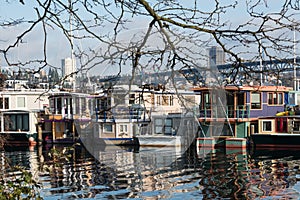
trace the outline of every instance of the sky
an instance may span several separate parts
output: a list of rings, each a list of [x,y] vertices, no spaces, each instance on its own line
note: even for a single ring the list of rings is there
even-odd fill
[[[33,31],[19,44],[17,48],[10,52],[9,58],[13,61],[33,59],[36,58],[40,58],[43,52],[43,41],[41,38],[42,30],[40,25]],[[70,56],[71,50],[66,39],[60,30],[53,30],[49,29],[47,41],[47,51],[50,64],[59,68],[61,65],[61,59],[65,58]],[[36,1],[26,0],[24,6],[17,0],[11,0],[11,4],[1,3],[0,6],[0,21],[2,22],[8,19],[15,18],[23,18],[27,19],[36,18],[36,13],[34,9]],[[17,26],[9,27],[4,29],[0,29],[0,48],[3,49],[10,43],[16,41],[16,37],[24,30],[23,26],[19,25]],[[230,9],[223,20],[228,21],[234,25],[246,20],[247,18],[245,2],[239,2],[238,6],[234,9]],[[148,20],[141,18],[134,21],[128,30],[121,33],[120,36],[125,45],[133,35],[139,31],[145,31],[148,25]],[[107,75],[114,74],[117,68],[106,66],[102,66],[101,70],[95,69],[90,71],[90,74]],[[76,43],[81,49],[90,48],[95,49],[106,48],[97,43],[86,40],[81,43]],[[198,1],[199,6],[206,8],[208,10],[212,9],[209,3],[202,1]],[[269,4],[267,9],[278,10],[278,4]],[[1,54],[0,57],[0,63],[2,67],[7,66]],[[259,11],[260,12],[264,12],[265,5],[261,5]],[[130,66],[129,68],[124,70],[124,73],[130,73]],[[234,2],[230,0],[225,0],[221,2]],[[189,0],[185,2],[189,5]],[[37,66],[31,66],[34,68]]]

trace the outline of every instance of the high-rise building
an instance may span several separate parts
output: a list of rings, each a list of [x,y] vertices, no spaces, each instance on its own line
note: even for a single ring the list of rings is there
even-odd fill
[[[215,46],[212,47],[208,49],[209,57],[209,66],[213,66],[218,65],[225,64],[225,54],[222,48]]]
[[[75,83],[75,74],[71,74],[75,72],[76,72],[76,63],[75,59],[69,58],[64,58],[66,59],[62,59],[62,77],[64,78],[65,82],[67,82],[72,85],[76,84]]]

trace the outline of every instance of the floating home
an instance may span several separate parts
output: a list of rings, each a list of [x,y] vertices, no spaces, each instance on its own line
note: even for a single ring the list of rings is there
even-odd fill
[[[286,106],[284,112],[279,112],[275,115],[271,116],[263,116],[259,117],[258,122],[258,132],[251,135],[251,140],[253,148],[264,148],[262,149],[269,148],[275,149],[282,148],[300,148],[300,107],[299,102],[300,98],[300,91],[291,90],[288,94],[288,98],[285,99]]]
[[[39,131],[39,116],[43,109],[49,105],[48,98],[47,94],[45,94],[45,90],[41,89],[26,89],[20,86],[20,87],[5,89],[0,92],[0,133],[4,140],[4,145],[35,145],[40,138],[41,140],[41,135],[38,135]]]
[[[259,117],[268,116],[274,116],[279,112],[285,111],[285,106],[288,102],[288,95],[292,88],[281,86],[225,86],[227,87],[213,88],[205,87],[193,88],[194,91],[200,94],[201,98],[199,109],[199,121],[203,130],[197,139],[197,147],[210,147],[225,146],[228,148],[246,148],[247,140],[251,134],[259,132],[259,126],[258,121]]]
[[[73,143],[76,138],[76,131],[73,120],[73,109],[74,105],[72,93],[67,91],[58,91],[50,92],[49,90],[49,98],[48,96],[49,105],[44,111],[43,115],[40,115],[39,122],[41,124],[42,138],[44,143]]]
[[[178,138],[178,133],[183,131],[180,127],[186,127],[193,119],[194,125],[198,129],[197,119],[193,114],[191,119],[186,118],[187,113],[182,112],[183,108],[194,108],[199,100],[193,91],[175,91],[168,90],[159,86],[148,85],[139,87],[136,85],[127,86],[129,85],[117,85],[112,88],[93,94],[87,96],[82,94],[77,96],[79,102],[75,105],[81,105],[81,111],[74,112],[74,118],[76,126],[80,135],[81,140],[86,140],[86,142],[97,141],[107,144],[121,145],[128,144],[138,144],[141,146],[174,146],[181,145]],[[81,115],[79,113],[86,113]],[[190,137],[193,139],[196,137]]]

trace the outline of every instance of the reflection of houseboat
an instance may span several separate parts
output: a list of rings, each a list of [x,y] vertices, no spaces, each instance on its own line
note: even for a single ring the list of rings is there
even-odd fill
[[[202,126],[203,134],[197,140],[198,147],[202,147],[206,146],[213,147],[226,145],[227,148],[233,147],[246,147],[246,140],[250,135],[252,133],[257,133],[259,127],[258,122],[258,118],[264,116],[275,116],[276,113],[284,111],[285,103],[286,105],[285,98],[291,89],[283,86],[227,86],[225,87],[216,89],[203,87],[193,89],[201,94],[200,112],[200,116],[199,120]]]
[[[1,91],[0,104],[0,111],[1,109],[0,118],[0,131],[5,140],[5,144],[18,144],[22,145],[35,144],[37,140],[38,136],[38,118],[39,114],[44,107],[48,106],[48,100],[46,96],[42,95],[45,91],[37,89],[33,90],[19,89],[9,89]]]

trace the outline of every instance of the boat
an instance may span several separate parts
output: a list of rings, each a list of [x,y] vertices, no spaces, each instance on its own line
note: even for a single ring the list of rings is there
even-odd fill
[[[283,116],[259,117],[258,122],[259,128],[257,133],[251,134],[251,142],[252,146],[256,149],[275,149],[296,148],[300,148],[300,115],[287,115]]]
[[[140,147],[144,148],[155,147],[165,148],[174,147],[183,148],[181,149],[185,150],[191,145],[199,131],[199,125],[193,113],[169,113],[166,115],[155,115],[151,117],[151,122],[141,130],[141,134],[137,135],[137,139]]]
[[[252,134],[257,133],[260,125],[259,119],[267,116],[280,117],[286,117],[286,105],[288,104],[287,97],[292,88],[283,86],[265,85],[227,85],[214,88],[208,86],[196,87],[195,86],[194,91],[199,93],[201,97],[200,108],[199,121],[202,128],[202,134],[196,139],[198,148],[216,148],[220,147],[233,148],[247,148],[248,142]]]
[[[71,144],[76,142],[78,138],[77,136],[73,118],[73,97],[72,92],[66,91],[50,91],[48,99],[49,105],[39,117],[39,123],[41,124],[42,138],[43,143],[48,144]]]
[[[39,110],[35,111],[31,110],[9,110],[5,111],[2,111],[0,115],[0,121],[3,122],[0,127],[1,131],[1,137],[4,141],[4,146],[19,145],[33,146],[37,144],[38,138],[38,133],[36,128],[37,122],[37,116],[39,112]]]
[[[0,135],[2,139],[4,145],[36,145],[41,139],[41,135],[38,134],[40,129],[38,118],[41,112],[43,112],[44,107],[48,106],[48,101],[47,94],[44,94],[46,90],[37,89],[33,90],[22,88],[6,88],[0,92]]]
[[[74,101],[79,103],[75,103],[80,106],[75,107],[74,116],[74,121],[81,143],[82,141],[85,145],[90,144],[92,139],[93,144],[102,145],[135,145],[136,141],[135,136],[141,127],[145,126],[150,121],[143,105],[136,100],[136,89],[140,90],[140,88],[133,86],[131,92],[128,93],[129,90],[128,85],[117,85],[112,88],[108,88],[91,94],[73,94]]]
[[[199,124],[196,116],[198,106],[197,105],[199,101],[199,96],[192,91],[188,90],[178,90],[176,91],[171,89],[167,90],[161,90],[157,89],[147,91],[144,95],[145,102],[147,96],[152,98],[147,100],[152,103],[145,106],[150,115],[150,122],[141,128],[139,134],[136,136],[139,146],[144,147],[182,147],[182,149],[187,149],[191,145],[199,131]]]
[[[163,90],[157,86],[148,87],[144,86],[131,85],[129,90],[129,85],[116,85],[93,94],[77,94],[74,98],[81,106],[74,113],[74,121],[81,141],[86,144],[90,144],[92,139],[97,145],[138,145],[143,146],[148,145],[167,146],[165,145],[176,146],[181,146],[183,135],[173,134],[180,132],[179,126],[182,119],[181,127],[189,125],[189,118],[181,119],[184,115],[183,108],[180,104],[183,99],[191,109],[191,105],[195,107],[197,100],[196,95],[191,91],[171,91]],[[197,121],[193,114],[193,122]],[[178,94],[183,98],[179,99]],[[197,125],[194,126],[198,129]]]

